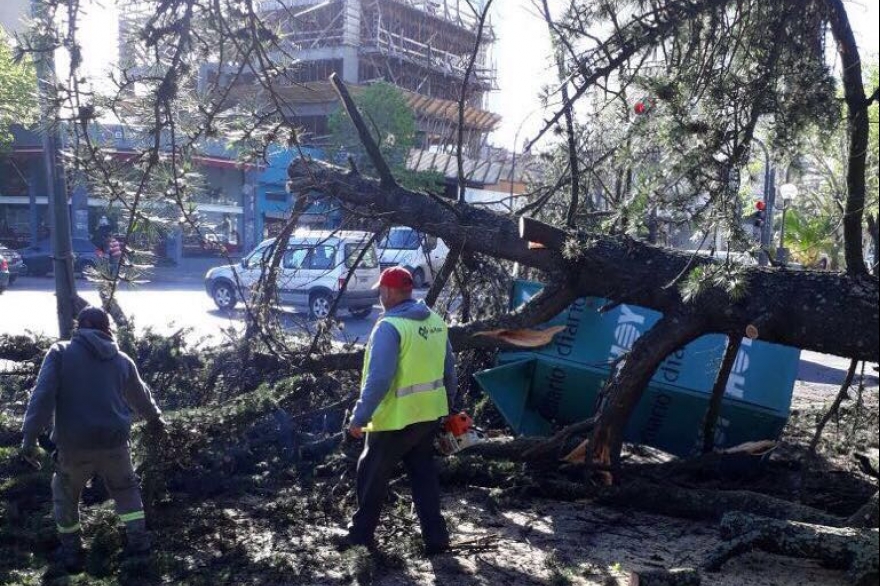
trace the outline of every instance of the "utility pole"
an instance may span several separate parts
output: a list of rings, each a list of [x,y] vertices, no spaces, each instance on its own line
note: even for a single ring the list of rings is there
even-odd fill
[[[48,196],[50,224],[51,230],[50,239],[53,252],[53,268],[55,279],[57,311],[60,339],[69,339],[72,333],[77,295],[74,277],[70,218],[64,169],[59,154],[61,143],[55,117],[51,115],[53,108],[57,108],[57,104],[53,104],[55,93],[55,68],[53,50],[42,50],[35,53],[35,60],[38,89],[42,146]],[[31,10],[33,19],[38,22],[45,20],[45,6],[42,0],[31,0]]]

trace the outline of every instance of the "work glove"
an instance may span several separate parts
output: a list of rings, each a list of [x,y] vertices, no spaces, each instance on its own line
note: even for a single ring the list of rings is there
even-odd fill
[[[23,460],[29,465],[36,470],[40,470],[42,467],[41,458],[42,460],[42,454],[40,448],[35,445],[23,445],[19,448],[19,454],[22,460]]]

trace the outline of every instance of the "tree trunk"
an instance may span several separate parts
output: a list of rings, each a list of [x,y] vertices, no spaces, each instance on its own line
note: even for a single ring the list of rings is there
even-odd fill
[[[698,315],[673,313],[665,316],[636,341],[624,362],[603,390],[604,400],[599,412],[596,428],[591,439],[590,454],[593,463],[616,468],[619,464],[620,452],[626,425],[650,380],[659,366],[671,353],[697,338],[704,332],[704,325]],[[576,460],[580,454],[578,449],[571,454]]]
[[[507,217],[466,205],[442,203],[423,194],[400,188],[382,189],[377,182],[323,163],[309,162],[319,190],[342,201],[357,212],[372,216],[381,214],[388,222],[416,227],[445,240],[450,246],[463,246],[465,251],[513,261],[549,273],[551,282],[566,283],[577,296],[597,296],[646,307],[665,313],[676,310],[683,303],[675,282],[694,267],[713,264],[714,260],[649,245],[624,236],[589,234],[573,238],[567,258],[555,249],[532,249],[519,235],[518,225]],[[707,333],[743,332],[749,324],[760,323],[759,340],[874,362],[880,357],[880,320],[877,278],[868,276],[744,266],[743,275],[746,284],[742,296],[733,301],[725,291],[712,289],[702,294],[699,312]],[[316,186],[299,172],[297,163],[290,168],[291,186]],[[557,229],[565,242],[566,233]]]
[[[728,336],[726,348],[713,388],[705,419],[703,433],[703,454],[713,451],[715,443],[715,429],[730,374],[742,343],[742,338],[738,336]]]
[[[717,521],[730,512],[743,511],[769,518],[789,520],[828,526],[846,526],[848,519],[835,516],[811,507],[787,501],[752,491],[682,488],[670,485],[637,480],[612,488],[605,489],[597,498],[598,503],[617,507],[624,506],[648,512],[682,518]]]
[[[863,255],[862,230],[862,221],[865,205],[866,183],[866,165],[869,137],[868,103],[864,90],[861,62],[858,48],[843,0],[823,0],[828,12],[831,31],[835,39],[841,60],[845,102],[847,107],[849,142],[847,168],[847,196],[843,222],[844,230],[845,257],[848,272],[854,274],[864,274],[866,270]]]
[[[726,515],[721,524],[722,537],[728,541],[709,556],[705,566],[709,571],[717,571],[723,563],[735,556],[756,549],[787,556],[818,559],[828,567],[846,569],[851,583],[860,586],[873,586],[878,582],[878,531],[873,529],[838,528],[791,521],[771,519],[737,512]]]
[[[635,571],[630,573],[628,583],[629,586],[698,586],[702,583],[698,572],[692,568],[668,569],[655,569]]]

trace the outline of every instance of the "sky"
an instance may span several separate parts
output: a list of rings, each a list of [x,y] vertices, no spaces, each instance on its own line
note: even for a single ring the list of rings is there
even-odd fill
[[[497,91],[491,93],[487,101],[487,107],[502,116],[502,122],[491,138],[492,143],[512,150],[521,148],[528,138],[535,135],[541,126],[543,117],[538,97],[543,86],[555,84],[556,76],[549,57],[550,47],[549,36],[533,0],[495,0],[491,18],[497,40],[491,52],[497,66]],[[117,51],[117,13],[114,0],[84,0],[86,13],[81,29],[86,65],[90,75],[100,75],[109,69],[109,60],[115,58]],[[851,21],[864,57],[877,54],[880,49],[880,11],[878,0],[851,0],[846,2]],[[561,0],[550,0],[551,5],[560,5]]]

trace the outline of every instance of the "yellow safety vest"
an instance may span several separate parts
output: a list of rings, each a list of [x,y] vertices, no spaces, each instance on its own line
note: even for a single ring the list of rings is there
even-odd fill
[[[395,317],[386,317],[381,320],[390,324],[398,331],[400,338],[397,370],[388,392],[378,406],[366,428],[367,431],[388,431],[402,429],[410,424],[438,419],[449,414],[448,402],[443,379],[447,342],[447,325],[433,310],[428,318],[420,321]],[[365,383],[371,359],[369,346],[365,354],[362,376],[362,388]]]

